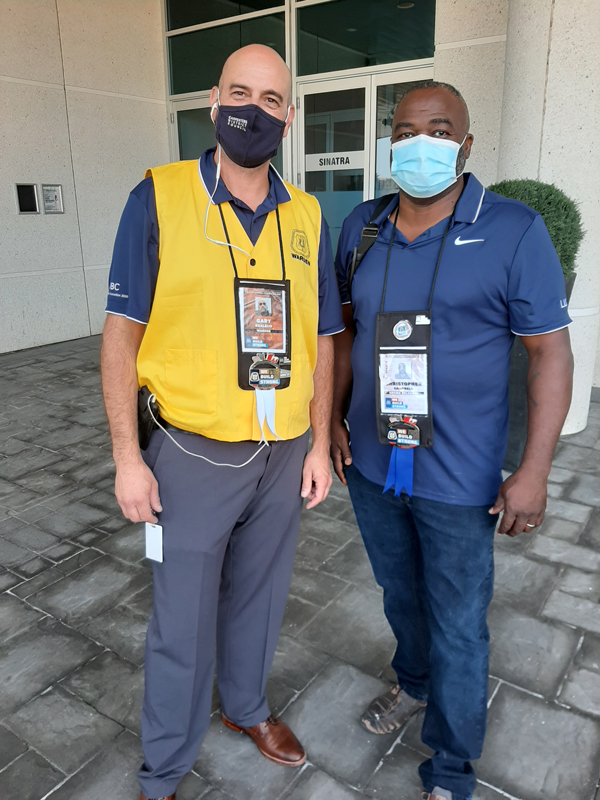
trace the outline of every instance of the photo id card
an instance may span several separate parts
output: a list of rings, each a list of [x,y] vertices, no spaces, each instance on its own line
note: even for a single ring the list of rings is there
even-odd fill
[[[429,412],[428,401],[427,354],[401,353],[379,353],[380,414],[404,414],[425,416]]]
[[[145,529],[146,558],[163,563],[163,530],[161,525],[145,522]]]
[[[283,286],[251,285],[240,284],[239,289],[239,311],[241,343],[241,352],[246,353],[252,353],[266,351],[273,353],[285,353],[287,339],[286,290]]]

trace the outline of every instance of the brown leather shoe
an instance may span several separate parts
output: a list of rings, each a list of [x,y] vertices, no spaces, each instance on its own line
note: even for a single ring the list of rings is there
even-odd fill
[[[280,765],[296,767],[305,763],[307,754],[289,727],[271,715],[263,722],[253,727],[245,728],[235,725],[222,714],[222,721],[229,728],[237,732],[241,732],[249,736],[254,742],[263,756],[267,759]]]
[[[153,800],[176,800],[176,793],[175,793],[167,797],[152,799]],[[140,795],[139,800],[150,800],[150,799],[143,795],[143,793],[140,793]]]

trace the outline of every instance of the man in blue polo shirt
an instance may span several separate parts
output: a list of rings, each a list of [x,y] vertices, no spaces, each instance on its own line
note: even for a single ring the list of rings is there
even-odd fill
[[[570,403],[572,372],[564,282],[559,262],[541,216],[525,205],[488,192],[464,167],[473,143],[466,104],[454,86],[429,81],[404,95],[393,118],[391,173],[401,190],[391,198],[364,202],[349,215],[342,228],[336,260],[346,331],[336,337],[332,455],[337,475],[347,486],[376,579],[384,590],[384,610],[398,642],[392,664],[399,681],[367,708],[361,721],[371,733],[384,734],[402,727],[410,716],[426,704],[422,739],[435,753],[419,769],[428,800],[469,800],[476,784],[471,761],[481,756],[486,720],[489,637],[485,619],[493,588],[493,538],[499,512],[504,514],[497,533],[512,536],[539,526],[544,518],[547,479],[555,446]],[[507,442],[509,353],[515,335],[521,336],[529,354],[529,423],[527,444],[520,468],[502,484],[501,470]]]

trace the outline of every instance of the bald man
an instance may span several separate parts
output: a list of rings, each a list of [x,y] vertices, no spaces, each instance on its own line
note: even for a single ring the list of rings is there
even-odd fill
[[[269,163],[293,121],[290,74],[283,60],[270,48],[253,44],[231,55],[210,98],[217,145],[195,160],[151,169],[129,197],[117,234],[112,265],[102,352],[102,378],[116,467],[116,497],[126,518],[146,524],[147,555],[153,559],[154,605],[146,639],[145,691],[142,715],[143,765],[139,773],[142,800],[174,797],[179,780],[192,768],[209,725],[215,654],[223,724],[252,738],[263,756],[281,766],[299,767],[307,756],[292,732],[270,714],[265,689],[287,601],[303,497],[310,509],[326,498],[331,482],[329,455],[333,347],[331,335],[344,329],[328,232],[316,200],[283,181]],[[153,428],[149,441],[138,441],[136,410],[139,401],[141,429]],[[307,455],[308,427],[312,427],[312,448]],[[262,302],[270,314],[256,313]]]
[[[376,579],[384,590],[384,610],[398,643],[392,664],[398,679],[364,711],[361,722],[371,734],[385,735],[401,729],[412,715],[425,708],[422,739],[433,753],[419,769],[425,800],[470,800],[476,783],[472,762],[481,755],[486,723],[489,640],[486,618],[493,588],[493,539],[499,512],[504,514],[497,533],[513,537],[542,524],[546,502],[546,484],[556,443],[569,406],[573,371],[562,269],[541,216],[527,206],[487,191],[465,168],[473,143],[466,104],[455,87],[432,81],[412,88],[400,102],[393,117],[390,172],[400,191],[358,206],[343,223],[336,262],[347,331],[335,337],[335,392],[332,431],[332,454],[336,473],[347,486]],[[507,443],[509,363],[514,334],[521,336],[529,354],[529,424],[527,444],[520,468],[502,483],[501,470]]]

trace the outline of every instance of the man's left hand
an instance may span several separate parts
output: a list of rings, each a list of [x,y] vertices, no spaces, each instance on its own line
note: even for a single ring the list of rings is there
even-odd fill
[[[497,532],[513,537],[525,531],[529,531],[541,524],[544,518],[547,498],[547,477],[521,467],[500,486],[497,499],[493,507],[489,510],[489,514],[496,514],[503,511],[503,517]]]
[[[304,463],[301,496],[308,499],[307,509],[313,508],[326,498],[332,483],[332,479],[329,454],[328,450],[321,451],[314,448],[307,454]]]

